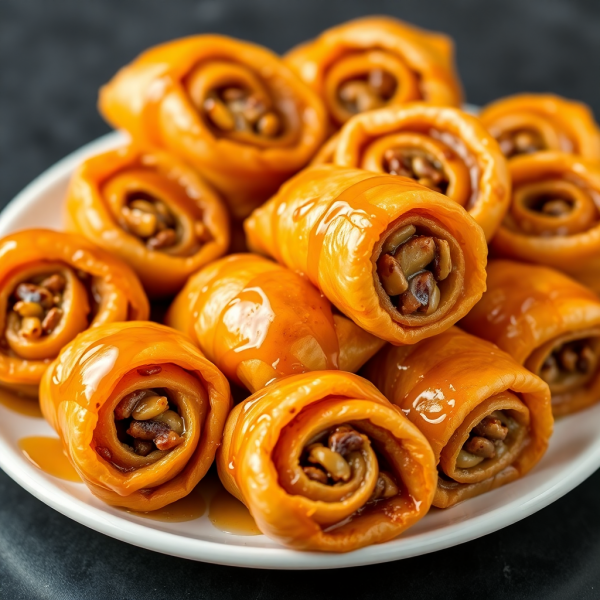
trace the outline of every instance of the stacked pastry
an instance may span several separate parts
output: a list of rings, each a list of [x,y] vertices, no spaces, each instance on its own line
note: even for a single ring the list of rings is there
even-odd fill
[[[147,512],[188,495],[215,462],[224,487],[247,506],[262,532],[296,549],[342,552],[393,539],[424,516],[432,505],[445,509],[525,476],[542,459],[551,438],[554,417],[583,409],[600,400],[600,301],[593,290],[600,290],[600,133],[589,110],[580,104],[549,95],[524,95],[497,101],[475,116],[460,109],[462,95],[449,38],[382,17],[362,19],[336,27],[280,57],[260,46],[216,35],[199,35],[153,47],[119,72],[100,92],[100,110],[111,124],[128,132],[130,143],[85,161],[73,175],[66,202],[66,234],[42,230],[19,232],[0,241],[1,384],[23,393],[39,394],[43,413],[63,440],[67,455],[92,492],[107,503]],[[161,325],[150,321],[148,296],[157,308],[171,302]],[[234,407],[229,383],[251,394]]]

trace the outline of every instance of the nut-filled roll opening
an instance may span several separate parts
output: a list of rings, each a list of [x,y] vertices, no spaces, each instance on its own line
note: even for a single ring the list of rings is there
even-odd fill
[[[257,45],[219,35],[196,35],[160,45],[148,50],[123,69],[101,90],[99,104],[101,112],[112,125],[128,130],[134,139],[172,153],[195,168],[224,196],[234,217],[241,219],[278,189],[279,185],[309,162],[326,137],[327,120],[322,102],[277,55]]]
[[[560,152],[541,152],[512,159],[509,164],[513,183],[513,193],[509,210],[491,245],[492,256],[515,259],[525,262],[547,265],[565,272],[598,292],[600,288],[600,169],[597,162]]]
[[[392,18],[369,17],[355,20],[327,30],[318,37],[293,49],[286,55],[285,60],[324,101],[333,127],[339,127],[355,115],[386,106],[393,106],[416,100],[424,100],[435,104],[457,106],[461,103],[461,87],[453,63],[453,48],[451,40],[443,35],[418,29]]]
[[[484,125],[497,140],[504,155],[509,159],[542,151],[554,151],[572,154],[591,159],[600,159],[600,129],[594,119],[593,113],[585,104],[549,94],[519,94],[498,100],[483,108],[479,116]]]
[[[215,191],[195,171],[173,156],[157,150],[146,150],[130,145],[92,157],[83,163],[72,177],[67,200],[67,224],[69,229],[82,234],[93,242],[120,257],[135,270],[145,287],[152,296],[171,295],[179,291],[190,274],[226,251],[230,237],[227,210]]]
[[[481,300],[461,323],[461,327],[496,344],[547,383],[552,395],[552,406],[555,417],[580,410],[597,402],[600,398],[600,367],[598,356],[600,349],[600,300],[594,292],[559,271],[546,267],[496,259],[488,264],[488,288]]]
[[[525,475],[541,458],[546,450],[553,426],[549,389],[547,384],[493,344],[470,335],[454,327],[432,339],[424,340],[413,346],[397,347],[387,346],[371,360],[365,370],[366,375],[422,432],[431,444],[438,463],[439,477],[434,506],[445,508],[503,485]]]
[[[81,236],[34,228],[10,235],[0,240],[1,263],[0,268],[0,329],[3,333],[0,342],[0,385],[31,395],[36,395],[39,383],[50,362],[57,357],[61,349],[82,332],[105,323],[147,318],[149,311],[148,301],[136,276],[126,264],[93,245]]]
[[[435,488],[436,476],[432,453],[422,435],[364,379],[348,373],[324,371],[289,377],[272,384],[234,409],[229,417],[222,447],[219,451],[218,462],[219,475],[226,488],[245,503],[262,531],[280,542],[297,549],[343,552],[392,539],[427,513]]]
[[[432,105],[422,102],[413,102],[402,105],[368,112],[355,117],[345,124],[337,135],[320,154],[320,162],[330,162],[342,167],[360,168],[376,172],[408,177],[429,188],[445,195],[465,208],[483,229],[488,240],[492,238],[509,206],[511,185],[506,162],[497,143],[477,118],[456,108]]]
[[[477,300],[485,287],[486,242],[482,230],[460,205],[408,178],[376,174],[329,165],[320,165],[306,170],[288,182],[275,197],[254,212],[244,223],[250,247],[255,251],[269,254],[291,269],[303,273],[344,314],[369,333],[396,344],[410,344],[448,328],[464,315]]]
[[[69,459],[92,493],[109,504],[139,511],[152,511],[163,507],[187,495],[206,473],[214,458],[231,404],[229,386],[223,374],[199,352],[184,335],[149,321],[108,325],[83,333],[64,349],[45,375],[40,391],[40,400],[43,414],[62,439]]]

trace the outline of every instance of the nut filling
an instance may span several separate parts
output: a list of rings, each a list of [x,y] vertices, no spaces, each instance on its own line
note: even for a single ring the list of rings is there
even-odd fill
[[[373,69],[363,77],[348,80],[342,83],[338,90],[338,96],[340,101],[348,112],[355,114],[379,108],[385,105],[395,94],[397,87],[397,82],[394,76],[382,69]]]
[[[529,154],[546,149],[546,144],[540,135],[533,130],[522,129],[503,132],[497,140],[503,154],[508,158],[524,154]]]
[[[527,204],[530,211],[541,213],[546,216],[553,217],[564,217],[572,212],[575,204],[573,200],[565,197],[561,197],[557,195],[549,195],[546,194],[535,197],[528,198]]]
[[[429,315],[435,312],[440,304],[441,294],[438,284],[449,276],[452,270],[452,260],[448,241],[429,235],[420,235],[415,225],[408,225],[392,234],[383,247],[382,253],[377,262],[377,271],[383,288],[402,315],[411,315],[417,313]]]
[[[468,439],[463,445],[456,459],[456,467],[460,469],[470,469],[479,465],[489,459],[500,458],[507,453],[514,435],[510,435],[522,426],[504,411],[495,411],[489,415],[483,418],[471,431]]]
[[[134,192],[129,194],[127,200],[121,209],[120,221],[123,228],[129,233],[140,239],[149,250],[160,251],[168,251],[181,242],[181,226],[176,217],[164,201],[143,192]],[[202,221],[198,220],[194,224],[194,233],[198,243],[203,244],[210,240],[210,235],[208,230]]]
[[[21,338],[31,341],[50,335],[58,326],[63,316],[63,296],[66,286],[66,278],[60,274],[56,273],[49,276],[44,275],[18,285],[12,295],[12,304],[9,308],[7,318],[10,328],[15,331]]]
[[[589,339],[581,339],[568,342],[553,350],[546,358],[539,371],[540,377],[549,384],[552,393],[570,391],[582,387],[592,379],[598,368],[598,357],[596,345]]]
[[[274,110],[270,109],[260,97],[244,88],[231,86],[212,91],[205,99],[202,107],[209,122],[218,131],[226,133],[233,132],[250,132],[265,138],[274,138],[280,135],[283,129],[281,116]]]
[[[157,450],[164,452],[169,451],[183,443],[185,434],[185,424],[176,407],[170,400],[169,391],[163,388],[157,389],[149,388],[134,391],[124,396],[114,410],[114,416],[118,438],[127,450],[133,451],[137,455],[145,457]],[[109,449],[97,446],[96,451],[107,460],[111,460],[112,456]]]
[[[443,166],[433,157],[422,151],[402,148],[390,148],[384,152],[383,160],[383,164],[385,171],[393,175],[397,175],[407,177],[415,180],[419,183],[439,193],[446,194],[449,186],[449,177],[445,172]]]
[[[363,449],[365,442],[364,436],[351,426],[344,424],[336,427],[330,431],[321,433],[314,442],[309,444],[305,447],[301,457],[302,470],[309,479],[323,485],[330,486],[340,485],[349,481],[352,477],[352,454]],[[390,473],[381,470],[370,501],[389,498],[399,493],[399,487]]]

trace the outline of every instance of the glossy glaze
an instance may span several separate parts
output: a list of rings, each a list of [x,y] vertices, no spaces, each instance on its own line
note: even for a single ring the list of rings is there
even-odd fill
[[[418,431],[367,382],[356,375],[333,371],[322,371],[289,377],[271,384],[236,407],[229,416],[222,445],[217,460],[219,475],[226,489],[248,506],[262,532],[284,544],[298,549],[336,551],[348,551],[395,537],[425,514],[433,497],[436,475],[431,449]],[[385,453],[389,467],[402,484],[402,493],[376,504],[363,514],[359,511],[369,499],[377,478],[377,461],[374,454],[369,454],[370,467],[361,483],[342,498],[342,488],[320,486],[321,501],[315,495],[314,484],[302,475],[298,481],[295,475],[299,468],[299,452],[314,435],[350,421],[371,440],[372,445],[386,448]]]
[[[229,226],[226,210],[216,192],[195,172],[182,162],[167,153],[158,151],[145,151],[131,144],[90,158],[81,165],[71,179],[67,200],[67,229],[82,234],[93,242],[120,257],[135,270],[148,292],[153,296],[173,295],[181,288],[189,275],[224,253],[229,243]],[[150,250],[140,238],[126,232],[121,211],[130,197],[140,193],[161,201],[170,209],[176,222],[178,243],[164,250]],[[199,240],[194,230],[199,222],[203,227],[203,238]]]
[[[46,473],[55,477],[68,481],[77,482],[81,482],[81,479],[71,464],[68,459],[62,442],[59,438],[55,438],[44,436],[32,436],[23,438],[19,440],[19,447],[28,459],[37,467]]]
[[[481,300],[461,323],[462,327],[474,334],[489,340],[511,355],[521,364],[526,364],[535,351],[548,343],[579,332],[585,337],[590,329],[597,328],[600,323],[600,300],[593,292],[560,272],[546,267],[523,264],[506,260],[493,260],[488,264],[488,289]],[[593,404],[600,399],[600,373],[598,373],[580,389],[553,397],[553,409],[556,415],[566,414]]]
[[[289,268],[305,274],[339,310],[368,332],[394,343],[412,343],[446,329],[462,317],[477,300],[484,289],[486,249],[485,239],[481,229],[461,206],[409,179],[328,165],[308,168],[285,184],[277,195],[253,213],[244,223],[251,250],[271,255]],[[385,237],[405,222],[429,224],[441,230],[439,234],[453,242],[455,265],[447,284],[453,288],[446,296],[452,299],[436,314],[417,321],[402,317],[391,303],[374,272],[374,264],[381,252],[381,245]]]
[[[175,331],[154,323],[138,322],[108,325],[85,333],[64,349],[48,371],[41,386],[40,399],[44,416],[64,440],[69,457],[91,491],[107,503],[143,512],[159,509],[187,495],[202,478],[212,462],[231,403],[229,387],[225,378],[215,366],[207,360],[186,337]],[[154,386],[178,391],[178,408],[186,426],[184,442],[155,461],[143,466],[116,438],[113,412],[122,392]],[[99,455],[96,450],[97,445],[109,448],[114,464]],[[153,375],[144,375],[143,367],[161,365],[161,371]]]
[[[386,172],[384,155],[388,151],[397,149],[424,152],[438,163],[449,180],[449,184],[446,195],[467,209],[484,231],[488,240],[492,238],[508,207],[510,199],[510,180],[503,155],[492,137],[475,117],[453,108],[432,106],[424,103],[410,103],[399,107],[392,107],[368,112],[352,118],[341,130],[332,146],[330,158],[325,160],[342,167],[361,168],[378,172]]]
[[[591,159],[600,159],[600,131],[591,111],[586,105],[549,94],[520,94],[497,100],[484,108],[479,116],[483,124],[496,139],[501,138],[503,134],[523,130],[533,132],[543,140],[542,149],[570,153]]]
[[[528,371],[508,355],[489,343],[453,328],[435,337],[409,347],[385,347],[366,367],[367,376],[422,432],[429,441],[438,460],[444,456],[444,450],[459,427],[481,404],[492,401],[487,414],[499,408],[501,404],[494,404],[494,399],[507,390],[516,394],[528,409],[530,416],[530,435],[528,444],[508,469],[491,477],[469,484],[461,484],[445,490],[441,484],[434,502],[435,506],[446,507],[499,486],[511,479],[525,474],[538,462],[546,450],[553,425],[548,387],[542,380]]]
[[[260,46],[217,35],[194,36],[164,44],[148,50],[121,71],[100,91],[100,110],[110,123],[126,130],[143,143],[149,143],[174,153],[194,166],[224,195],[234,215],[242,218],[275,191],[283,181],[306,164],[319,147],[326,135],[326,117],[321,101],[291,71],[275,54]],[[284,117],[283,134],[272,139],[258,139],[254,136],[241,140],[234,134],[217,135],[195,105],[196,94],[201,97],[231,81],[261,91]]]
[[[0,353],[0,380],[7,385],[16,386],[34,395],[43,374],[64,345],[87,327],[94,328],[102,324],[131,319],[147,319],[149,312],[148,300],[136,276],[126,264],[77,235],[40,229],[32,229],[9,235],[0,241],[0,329],[4,331],[9,301],[16,285],[40,274],[49,274],[60,270],[69,281],[70,300],[62,306],[64,313],[59,327],[50,335],[31,341],[23,341],[9,352],[5,344]],[[81,273],[85,274],[87,290],[81,280]]]
[[[365,80],[373,69],[382,70],[395,80],[395,91],[384,103],[392,105],[420,99],[437,104],[459,106],[461,102],[461,86],[454,68],[452,42],[444,35],[417,29],[396,19],[381,17],[366,17],[329,29],[314,40],[303,44],[292,50],[285,57],[286,62],[323,98],[333,125],[340,127],[351,115],[340,100],[339,94],[342,84],[352,79]]]
[[[262,257],[248,254],[231,255],[208,266],[190,279],[169,310],[166,319],[167,324],[189,334],[203,351],[229,378],[254,391],[275,379],[312,370],[327,369],[358,369],[381,345],[380,341],[359,330],[357,326],[337,314],[334,318],[329,301],[313,287],[306,278]]]

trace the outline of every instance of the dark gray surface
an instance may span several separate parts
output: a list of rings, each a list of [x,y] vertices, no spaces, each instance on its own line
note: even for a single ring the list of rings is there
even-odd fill
[[[517,91],[552,91],[588,102],[600,115],[600,1],[540,0],[410,0],[387,2],[347,0],[290,0],[132,1],[0,0],[0,207],[34,177],[71,151],[109,130],[95,111],[97,89],[120,67],[149,45],[180,36],[209,30],[246,38],[282,51],[340,21],[371,12],[393,14],[420,25],[450,33],[456,39],[459,66],[469,101],[480,104]],[[0,598],[14,600],[35,598],[86,599],[268,598],[456,598],[600,598],[600,472],[563,499],[537,514],[498,533],[447,551],[390,564],[334,572],[308,573],[253,571],[195,563],[140,550],[92,532],[51,510],[19,488],[0,471]]]

